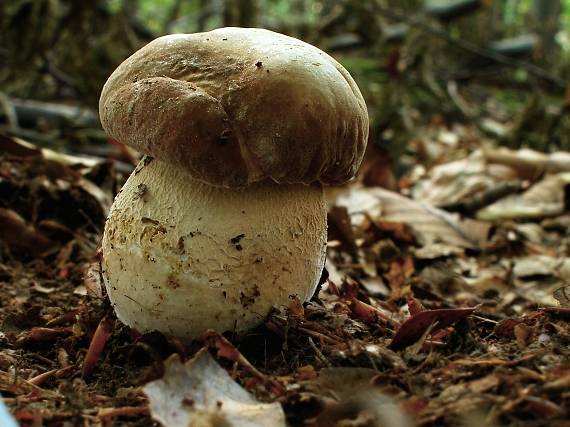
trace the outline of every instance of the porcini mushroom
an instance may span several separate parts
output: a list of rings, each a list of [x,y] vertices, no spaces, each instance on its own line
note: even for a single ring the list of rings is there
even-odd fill
[[[353,177],[361,161],[368,136],[368,118],[362,94],[348,72],[328,54],[299,40],[263,29],[223,28],[206,33],[169,35],[154,40],[124,61],[112,74],[103,89],[100,101],[100,118],[108,135],[146,154],[115,199],[106,224],[102,243],[104,277],[108,294],[119,320],[141,332],[156,330],[191,340],[207,329],[244,331],[261,323],[273,306],[287,305],[292,295],[305,301],[312,296],[323,269],[326,243],[326,212],[322,184],[341,184]]]

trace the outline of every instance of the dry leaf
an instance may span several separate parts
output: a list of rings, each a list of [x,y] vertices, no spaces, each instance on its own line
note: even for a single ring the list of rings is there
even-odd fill
[[[514,170],[506,166],[498,165],[489,165],[485,162],[482,151],[478,150],[465,159],[455,161],[436,166],[429,172],[428,178],[417,183],[413,190],[413,198],[437,206],[446,206],[455,205],[472,199],[478,195],[493,188],[501,183],[517,180],[517,175]]]
[[[463,220],[456,216],[427,204],[415,201],[393,192],[379,188],[361,188],[353,187],[328,193],[329,204],[346,207],[355,225],[361,224],[366,216],[376,220],[380,219],[387,222],[402,223],[409,225],[414,232],[416,238],[420,244],[425,245],[441,242],[463,248],[476,248],[481,246],[486,242],[490,225],[479,221]]]
[[[554,291],[553,296],[559,303],[562,306],[570,306],[570,286],[564,286],[559,288]]]
[[[38,256],[55,244],[40,231],[36,229],[33,225],[27,222],[24,218],[14,211],[9,209],[0,208],[0,238],[13,253],[26,254],[34,256]]]
[[[514,262],[513,273],[515,277],[520,278],[535,276],[546,276],[555,275],[558,267],[562,260],[546,255],[531,255],[526,257],[517,259]]]
[[[565,208],[565,187],[570,184],[570,173],[562,173],[548,176],[523,193],[506,197],[478,211],[476,215],[478,219],[492,221],[510,219],[523,219],[542,218],[562,214]]]
[[[379,381],[374,380],[379,373],[373,369],[348,367],[337,367],[333,368],[325,368],[320,371],[318,380],[313,385],[316,389],[316,393],[323,399],[324,409],[316,419],[316,426],[321,427],[353,425],[395,427],[411,427],[413,423],[400,407],[396,400],[382,392]]]
[[[549,154],[539,152],[529,149],[522,149],[515,151],[504,148],[498,149],[486,149],[483,153],[487,162],[508,166],[516,170],[522,178],[533,178],[543,173],[570,172],[570,153],[566,152],[556,152]]]
[[[261,403],[232,379],[229,375],[212,357],[205,347],[192,359],[183,365],[177,355],[173,355],[165,361],[165,374],[161,379],[148,383],[143,390],[148,397],[152,417],[166,427],[184,427],[188,426],[205,427],[286,427],[284,412],[279,403]]]
[[[433,325],[432,333],[455,323],[473,313],[476,307],[470,308],[449,309],[429,310],[423,311],[404,322],[397,332],[389,346],[390,349],[397,350],[402,349],[411,345],[421,338],[425,331]]]

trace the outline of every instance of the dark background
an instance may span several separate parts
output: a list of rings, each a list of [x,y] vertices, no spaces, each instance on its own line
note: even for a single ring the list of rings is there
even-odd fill
[[[353,74],[365,96],[371,117],[371,141],[385,148],[396,158],[405,150],[416,126],[442,116],[450,121],[470,121],[502,144],[517,148],[526,146],[545,151],[570,148],[565,88],[570,65],[570,2],[558,0],[451,0],[447,1],[343,0],[320,1],[284,0],[159,0],[66,1],[62,0],[7,0],[0,5],[0,97],[0,130],[43,144],[58,145],[66,150],[105,155],[109,149],[100,147],[105,138],[97,124],[97,101],[103,84],[114,68],[128,55],[155,37],[168,33],[205,31],[222,26],[259,26],[294,36],[320,47],[333,55]],[[50,106],[22,104],[22,100],[39,100],[57,104]],[[88,108],[89,112],[64,109],[56,108],[62,104]]]

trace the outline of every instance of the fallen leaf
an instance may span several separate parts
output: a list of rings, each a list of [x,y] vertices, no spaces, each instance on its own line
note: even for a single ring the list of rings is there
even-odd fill
[[[408,308],[411,315],[411,316],[415,316],[419,314],[424,311],[425,311],[425,309],[421,303],[416,299],[412,297],[408,297],[407,300]]]
[[[547,399],[541,397],[533,396],[526,396],[522,401],[521,405],[527,410],[533,413],[537,419],[551,418],[560,416],[564,414],[564,409],[559,405]]]
[[[316,388],[315,392],[323,399],[324,409],[316,419],[316,426],[322,427],[352,425],[396,427],[409,427],[413,425],[412,421],[399,405],[397,401],[383,392],[383,381],[376,379],[378,372],[372,369],[348,367],[322,368],[317,380],[312,386]],[[349,422],[354,420],[354,424]]]
[[[392,222],[384,221],[380,220],[373,223],[373,225],[381,236],[386,235],[389,237],[393,237],[394,240],[409,244],[413,244],[415,239],[407,225],[399,222]]]
[[[413,344],[419,340],[427,329],[433,324],[432,332],[439,330],[451,325],[473,313],[477,307],[470,308],[449,309],[429,310],[423,311],[407,320],[401,325],[389,346],[392,350],[399,350],[407,347]]]
[[[25,254],[33,256],[39,256],[53,245],[53,242],[31,224],[27,223],[25,219],[13,210],[9,209],[0,208],[0,238],[13,253],[18,254]]]
[[[566,258],[557,258],[545,255],[532,255],[522,258],[514,259],[513,275],[518,278],[521,278],[533,276],[552,276],[556,275],[560,267],[566,264]]]
[[[559,288],[554,291],[553,296],[559,303],[562,306],[570,306],[570,286],[564,286]]]
[[[300,299],[295,295],[291,295],[290,297],[290,301],[288,305],[288,312],[296,316],[300,317],[304,317],[304,308],[302,303]]]
[[[59,338],[66,335],[71,335],[74,331],[69,327],[51,328],[41,327],[34,327],[28,332],[23,334],[18,338],[17,342],[19,345],[23,345],[29,343],[51,342],[55,341]]]
[[[500,377],[495,374],[491,374],[485,377],[469,382],[467,386],[470,390],[476,393],[484,393],[488,392],[492,389],[496,389],[500,385],[501,381]]]
[[[84,271],[84,286],[87,294],[100,299],[104,298],[105,293],[104,278],[103,280],[101,262],[98,260],[85,266]]]
[[[520,323],[514,326],[513,331],[516,341],[520,348],[523,348],[527,346],[532,336],[532,331],[530,327],[523,323]]]
[[[103,161],[100,159],[95,159],[84,156],[80,157],[54,151],[47,148],[40,148],[33,144],[15,137],[4,135],[0,135],[0,151],[17,157],[27,158],[32,157],[42,157],[47,160],[57,162],[65,166],[76,165],[80,165],[88,167],[92,167],[97,164]]]
[[[417,259],[427,260],[431,260],[439,258],[444,258],[454,256],[460,256],[464,254],[464,250],[455,246],[450,245],[442,243],[435,243],[423,246],[422,248],[419,248],[414,251],[414,257]]]
[[[506,197],[480,210],[476,213],[476,217],[481,220],[492,221],[510,219],[535,219],[562,214],[565,209],[565,188],[570,182],[570,173],[566,172],[548,176],[523,193]]]
[[[384,274],[384,277],[387,281],[391,289],[391,299],[396,300],[402,297],[402,293],[405,285],[414,272],[414,264],[411,257],[407,256],[402,260],[391,262],[389,271]]]
[[[329,234],[341,241],[346,250],[354,256],[357,254],[357,248],[351,222],[350,217],[346,208],[337,206],[332,206],[329,210],[327,220],[329,227]]]
[[[345,207],[350,215],[354,225],[361,225],[367,217],[375,221],[380,220],[387,222],[407,224],[413,230],[416,240],[422,245],[428,245],[438,242],[442,242],[462,248],[477,248],[482,246],[487,240],[490,224],[472,220],[463,219],[428,204],[419,202],[390,191],[379,188],[361,188],[354,187],[342,189],[345,191],[328,192],[329,204]]]
[[[570,318],[570,308],[562,307],[547,307],[541,310],[543,310],[543,311],[557,315],[562,316],[560,317]]]
[[[495,327],[494,333],[498,336],[506,338],[511,339],[515,338],[514,328],[522,322],[522,320],[518,319],[507,318],[500,321]]]
[[[426,179],[419,181],[413,189],[412,195],[415,200],[420,200],[435,206],[458,206],[462,204],[466,205],[477,198],[481,194],[489,192],[507,182],[514,183],[517,178],[516,172],[508,166],[487,164],[481,151],[477,150],[467,158],[435,166],[429,173]]]
[[[570,172],[570,153],[566,152],[556,152],[547,154],[528,149],[522,149],[515,151],[504,148],[498,149],[484,149],[483,154],[488,163],[499,164],[511,167],[517,171],[522,178],[527,178],[531,179],[543,173]]]
[[[205,427],[286,427],[285,416],[280,403],[261,403],[234,381],[229,375],[204,348],[192,359],[185,364],[181,363],[178,355],[173,355],[165,361],[165,374],[161,379],[148,383],[143,390],[148,397],[152,417],[166,427],[196,426]]]

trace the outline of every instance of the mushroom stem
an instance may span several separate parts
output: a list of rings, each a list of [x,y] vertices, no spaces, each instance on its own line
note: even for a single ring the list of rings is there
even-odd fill
[[[272,306],[288,305],[290,296],[295,295],[304,301],[312,296],[321,274],[325,259],[326,237],[326,209],[321,184],[308,186],[300,184],[284,185],[266,181],[254,184],[245,189],[229,189],[211,186],[196,180],[183,170],[155,159],[146,158],[142,160],[115,200],[106,225],[103,240],[103,265],[106,288],[119,320],[141,332],[156,330],[185,339],[197,337],[207,329],[243,331],[262,323]]]

